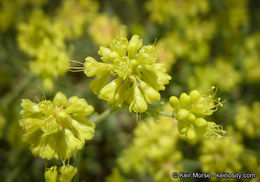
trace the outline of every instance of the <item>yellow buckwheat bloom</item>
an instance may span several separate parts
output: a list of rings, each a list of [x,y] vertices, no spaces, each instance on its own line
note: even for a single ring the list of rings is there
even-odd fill
[[[212,172],[219,172],[217,173],[227,172],[231,173],[235,172],[240,171],[242,167],[240,161],[241,156],[244,155],[244,149],[242,145],[234,138],[229,137],[224,139],[211,140],[207,140],[203,142],[201,149],[201,154],[199,158],[202,165],[202,168],[203,172],[207,173]]]
[[[53,101],[45,100],[37,104],[27,99],[22,100],[22,104],[23,109],[21,112],[23,119],[19,121],[25,132],[23,138],[25,141],[31,144],[30,148],[33,154],[49,160],[53,158],[57,158],[66,159],[70,158],[72,154],[76,152],[82,148],[86,140],[92,139],[94,135],[94,129],[95,125],[93,123],[89,123],[86,117],[87,115],[91,114],[94,110],[92,106],[88,105],[87,101],[76,96],[70,97],[68,100],[65,95],[59,92],[58,92],[54,98]]]
[[[221,127],[212,122],[207,121],[204,117],[211,115],[215,112],[218,106],[222,106],[222,102],[221,104],[220,99],[221,98],[215,99],[213,95],[204,96],[200,94],[197,90],[193,90],[190,94],[182,93],[180,97],[178,98],[174,96],[170,97],[169,101],[174,110],[173,115],[177,119],[178,123],[178,127],[180,134],[186,138],[191,141],[201,138],[209,138],[218,136],[220,137],[224,132]]]
[[[57,168],[56,166],[52,166],[52,167],[47,169],[45,172],[45,178],[46,182],[71,182],[73,177],[74,177],[77,172],[77,168],[72,167],[74,166],[68,165],[63,165],[59,170],[60,173],[58,173]]]
[[[134,137],[132,143],[123,151],[122,156],[118,158],[117,162],[119,167],[123,173],[125,177],[130,174],[140,175],[144,174],[148,174],[152,177],[152,181],[161,182],[169,182],[173,180],[171,175],[172,171],[179,171],[182,169],[182,165],[180,162],[182,158],[182,154],[178,148],[177,145],[178,140],[177,127],[175,123],[169,120],[169,118],[160,116],[160,122],[159,122],[152,118],[148,118],[145,123],[140,124],[134,131]]]
[[[165,89],[164,85],[168,84],[171,77],[166,72],[165,64],[160,63],[156,63],[157,59],[155,47],[152,45],[144,46],[141,38],[137,35],[133,35],[130,41],[129,41],[124,37],[119,36],[112,41],[109,48],[104,47],[100,47],[99,52],[98,52],[103,62],[97,62],[93,57],[86,57],[85,68],[84,72],[88,77],[96,76],[96,79],[92,81],[90,86],[94,92],[100,98],[118,106],[118,107],[129,106],[129,111],[140,112],[145,112],[147,109],[147,103],[150,104],[160,99],[160,95],[159,91]],[[108,83],[111,78],[115,79],[112,82]]]
[[[260,118],[259,120],[260,114],[260,102],[258,101],[257,101],[253,103],[251,107],[250,107],[246,105],[239,105],[237,109],[237,114],[235,118],[235,124],[238,130],[240,131],[246,136],[250,138],[256,138],[260,137]]]
[[[46,40],[42,43],[39,54],[37,54],[36,58],[32,61],[30,63],[30,68],[32,72],[36,75],[41,77],[43,81],[43,85],[46,90],[52,90],[53,86],[53,80],[60,76],[64,75],[67,72],[70,65],[69,62],[69,56],[66,51],[66,50],[53,45],[52,44],[52,43]]]
[[[104,14],[103,14],[96,17],[91,24],[88,31],[90,36],[97,45],[104,46],[108,46],[112,39],[113,40],[118,34],[123,35],[127,35],[126,29],[121,25],[119,20],[115,17],[113,17],[111,18]]]

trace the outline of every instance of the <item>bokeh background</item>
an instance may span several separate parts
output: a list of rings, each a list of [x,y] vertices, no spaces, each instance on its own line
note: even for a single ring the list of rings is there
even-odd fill
[[[168,117],[152,118],[142,114],[143,121],[137,121],[135,114],[129,113],[127,109],[123,109],[99,122],[96,127],[94,139],[86,143],[85,148],[80,151],[80,158],[72,158],[71,163],[77,166],[79,172],[73,181],[106,181],[110,182],[129,181],[159,181],[163,182],[172,181],[171,173],[175,171],[180,172],[227,172],[256,173],[257,178],[246,181],[260,181],[260,36],[260,4],[258,0],[73,0],[0,0],[0,179],[7,182],[16,181],[44,181],[45,161],[32,155],[27,144],[22,141],[23,132],[19,124],[21,105],[21,98],[27,98],[38,101],[45,97],[50,100],[58,90],[69,96],[75,95],[85,98],[89,104],[93,105],[96,113],[101,113],[110,107],[107,103],[97,98],[90,89],[89,84],[92,78],[87,78],[82,71],[77,72],[69,67],[83,67],[79,64],[68,60],[74,60],[84,63],[84,59],[88,56],[92,56],[99,60],[98,51],[99,46],[108,46],[111,39],[119,34],[129,36],[137,34],[143,37],[144,44],[153,44],[157,47],[158,61],[165,63],[172,79],[165,91],[161,92],[162,97],[161,102],[166,102],[170,96],[178,96],[183,92],[188,92],[194,89],[207,93],[213,85],[217,88],[217,96],[225,100],[224,104],[210,119],[221,125],[230,134],[219,140],[201,140],[193,142],[189,142],[179,136],[175,123]],[[61,162],[53,160],[48,164],[58,164]]]

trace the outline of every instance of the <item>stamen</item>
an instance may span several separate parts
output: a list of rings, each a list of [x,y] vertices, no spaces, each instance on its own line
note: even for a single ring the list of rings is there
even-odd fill
[[[85,64],[78,61],[72,60],[68,60],[71,62],[77,63],[83,65]]]

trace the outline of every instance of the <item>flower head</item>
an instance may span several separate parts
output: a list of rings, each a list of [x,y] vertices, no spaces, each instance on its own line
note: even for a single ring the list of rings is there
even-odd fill
[[[182,93],[180,97],[178,98],[174,96],[170,97],[169,101],[174,110],[175,117],[178,121],[178,127],[180,134],[189,140],[193,141],[197,138],[210,138],[218,136],[221,136],[224,132],[221,127],[212,122],[207,121],[204,117],[207,116],[212,115],[214,111],[216,111],[219,106],[222,106],[222,102],[221,104],[220,99],[221,98],[215,99],[213,95],[204,96],[200,94],[197,90],[193,90],[190,94]]]
[[[239,105],[237,109],[237,114],[235,118],[235,124],[238,130],[240,131],[246,136],[250,138],[256,138],[260,136],[260,124],[259,120],[260,114],[260,103],[259,101],[255,101],[255,103],[254,101],[251,107],[250,107],[246,105]]]
[[[178,171],[182,169],[182,165],[180,162],[182,158],[182,154],[176,146],[178,141],[177,127],[174,122],[169,121],[169,118],[161,116],[159,122],[152,118],[148,118],[144,123],[139,125],[134,131],[134,135],[133,142],[123,151],[122,156],[118,158],[117,162],[119,167],[124,174],[128,175],[133,173],[139,175],[141,175],[145,173],[150,175],[153,179],[152,181],[172,181],[171,173],[176,170]]]
[[[27,99],[22,100],[22,104],[23,109],[21,112],[23,119],[19,121],[25,132],[23,137],[25,141],[31,144],[30,148],[33,154],[49,160],[53,158],[57,158],[66,159],[70,158],[72,154],[76,152],[82,148],[86,140],[92,139],[94,135],[94,124],[88,122],[86,116],[92,113],[94,109],[92,106],[88,105],[87,101],[74,96],[67,99],[65,95],[59,92],[58,92],[54,98],[53,101],[45,100],[37,104]]]
[[[52,90],[53,86],[53,80],[59,76],[65,75],[68,70],[69,66],[69,56],[66,52],[66,50],[52,45],[52,43],[48,41],[44,41],[41,46],[40,50],[41,50],[37,55],[34,60],[30,62],[30,68],[32,72],[36,75],[41,77],[43,80],[43,85],[46,90]]]
[[[99,52],[98,52],[103,62],[99,62],[90,56],[86,58],[84,73],[89,77],[96,76],[96,79],[91,82],[91,88],[98,97],[120,107],[128,106],[130,111],[139,112],[145,112],[147,108],[147,103],[150,104],[160,99],[159,91],[165,89],[164,85],[168,84],[171,77],[166,72],[165,64],[160,63],[156,63],[157,59],[155,47],[153,45],[143,46],[143,42],[138,35],[133,35],[130,41],[129,41],[124,37],[117,36],[110,44],[110,48],[100,47]],[[110,78],[113,78],[113,81],[109,82]]]
[[[235,138],[227,137],[229,138],[225,138],[214,140],[204,140],[202,144],[201,150],[201,154],[199,158],[200,161],[202,165],[202,168],[203,172],[207,173],[212,172],[220,172],[224,171],[229,172],[233,172],[240,171],[242,167],[241,164],[241,158],[245,153],[245,151],[242,145],[238,142],[236,138]]]

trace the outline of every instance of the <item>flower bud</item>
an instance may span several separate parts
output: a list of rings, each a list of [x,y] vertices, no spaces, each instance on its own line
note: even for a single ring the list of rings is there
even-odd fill
[[[53,102],[56,106],[60,107],[66,104],[67,100],[66,96],[60,92],[58,92],[55,96]]]
[[[174,109],[176,110],[180,107],[180,103],[178,98],[175,96],[171,96],[169,100],[169,102]]]
[[[199,127],[203,127],[207,126],[207,121],[203,118],[197,118],[194,122],[194,124],[195,126],[201,128]]]
[[[155,89],[144,82],[142,81],[138,82],[140,83],[140,87],[142,91],[142,93],[144,94],[145,100],[148,101],[146,102],[150,104],[158,100],[160,100],[160,96],[159,92],[155,90]]]
[[[183,121],[182,120],[186,119],[190,112],[188,110],[184,109],[180,109],[177,114],[177,120]]]
[[[190,113],[187,118],[187,120],[191,122],[195,120],[196,118],[194,114]]]
[[[196,90],[192,90],[194,91],[191,91],[190,95],[192,103],[196,103],[199,99],[200,97],[200,93]]]
[[[116,91],[120,84],[119,82],[120,80],[118,79],[113,80],[111,83],[110,83],[106,85],[106,86],[102,88],[100,92],[100,96],[98,96],[102,99],[107,100],[109,103],[113,103]]]
[[[110,46],[110,48],[114,51],[120,56],[122,57],[123,55],[124,57],[127,51],[128,45],[128,40],[124,37],[122,37],[118,36],[118,37],[111,41]]]
[[[140,49],[142,46],[142,39],[137,35],[133,35],[129,42],[128,49],[128,56],[130,59],[134,59],[136,56],[136,54],[139,48]]]
[[[196,134],[193,128],[188,128],[187,133],[187,139],[191,141],[195,139],[196,135]]]
[[[191,100],[190,95],[189,97],[186,93],[182,93],[179,100],[180,100],[180,103],[181,107],[186,108],[189,104],[190,106]]]
[[[147,109],[147,104],[140,90],[137,86],[135,86],[134,93],[134,98],[135,98],[132,102],[129,107],[129,108],[130,113],[133,109],[134,112],[145,112]]]

